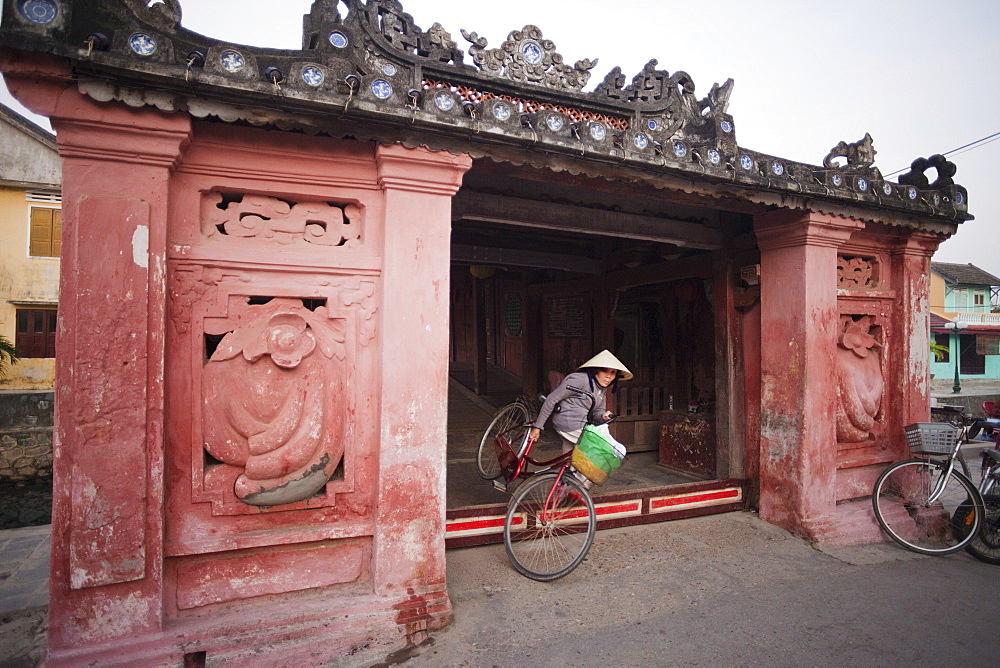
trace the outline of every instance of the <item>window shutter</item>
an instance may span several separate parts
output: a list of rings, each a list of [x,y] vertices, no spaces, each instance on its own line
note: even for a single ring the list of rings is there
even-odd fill
[[[1000,354],[1000,334],[992,334],[976,333],[976,353],[979,355],[995,355]]]
[[[52,218],[52,209],[36,208],[32,207],[30,214],[30,237],[29,254],[32,256],[51,256],[52,252],[52,235],[53,231]]]
[[[51,255],[54,257],[61,257],[61,209],[52,209],[52,238],[51,245],[52,251]]]

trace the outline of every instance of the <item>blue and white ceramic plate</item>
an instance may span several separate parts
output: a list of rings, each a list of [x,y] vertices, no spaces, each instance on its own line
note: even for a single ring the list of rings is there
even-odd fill
[[[606,128],[601,123],[595,123],[591,125],[590,124],[589,133],[592,138],[597,141],[603,141],[606,136]]]
[[[44,25],[52,22],[57,17],[58,11],[57,5],[51,0],[22,0],[18,5],[18,10],[25,19],[35,24]]]
[[[543,51],[537,43],[533,41],[527,41],[521,45],[521,53],[525,61],[532,65],[536,65],[542,62],[543,58]]]
[[[380,99],[388,99],[394,91],[390,83],[383,79],[377,79],[371,83],[371,90],[373,94],[376,97]]]
[[[139,55],[144,56],[152,55],[156,50],[156,43],[148,34],[140,32],[135,32],[129,38],[129,45],[132,50]]]
[[[434,103],[436,107],[443,111],[449,111],[454,107],[455,101],[453,95],[449,92],[441,90],[434,95]]]
[[[225,70],[231,73],[239,72],[245,65],[245,59],[240,53],[231,49],[223,51],[220,55],[220,63]]]
[[[301,75],[304,82],[308,85],[314,87],[319,87],[325,82],[325,74],[320,68],[312,65],[310,65],[303,68]]]
[[[347,47],[349,42],[347,36],[343,33],[339,31],[334,31],[329,34],[328,39],[331,44],[332,45],[337,48],[343,48]]]

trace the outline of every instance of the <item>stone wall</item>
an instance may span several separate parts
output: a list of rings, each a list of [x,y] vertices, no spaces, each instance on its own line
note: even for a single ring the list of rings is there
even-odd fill
[[[53,392],[27,392],[23,393],[0,393],[0,530],[49,524],[51,515]]]

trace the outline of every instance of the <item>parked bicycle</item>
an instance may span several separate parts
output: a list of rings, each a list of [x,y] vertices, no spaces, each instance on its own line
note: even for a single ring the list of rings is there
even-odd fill
[[[997,563],[1000,558],[997,523],[1000,512],[1000,499],[993,498],[1000,466],[985,466],[987,460],[1000,465],[1000,458],[990,454],[984,457],[984,477],[979,489],[970,478],[968,465],[961,451],[963,443],[967,442],[968,428],[972,421],[962,413],[961,407],[943,407],[933,411],[948,416],[947,422],[919,423],[905,427],[912,458],[892,465],[885,470],[875,483],[872,495],[874,513],[881,527],[895,542],[915,552],[931,555],[949,554],[965,548],[974,556],[990,563]],[[981,488],[991,496],[989,514]]]

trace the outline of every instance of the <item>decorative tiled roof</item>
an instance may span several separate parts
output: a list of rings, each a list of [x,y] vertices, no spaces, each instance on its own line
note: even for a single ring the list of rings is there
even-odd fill
[[[985,271],[971,264],[959,264],[936,262],[932,262],[931,266],[932,270],[942,276],[948,283],[969,285],[1000,286],[1000,279]]]
[[[419,146],[578,173],[648,181],[655,185],[743,199],[762,204],[814,209],[950,234],[969,216],[967,191],[952,181],[956,167],[940,155],[914,159],[910,171],[892,183],[875,167],[873,138],[836,142],[819,165],[796,162],[738,145],[736,123],[727,108],[734,84],[731,78],[700,98],[689,74],[661,70],[652,59],[630,82],[617,66],[592,91],[583,92],[597,60],[581,59],[570,65],[536,26],[525,25],[495,47],[476,32],[462,31],[474,64],[466,64],[456,41],[438,22],[423,31],[397,0],[315,0],[304,20],[302,50],[282,50],[251,47],[215,40],[182,28],[179,0],[5,0],[0,46],[8,51],[50,53],[68,60],[80,91],[96,99],[189,113],[196,117]]]

